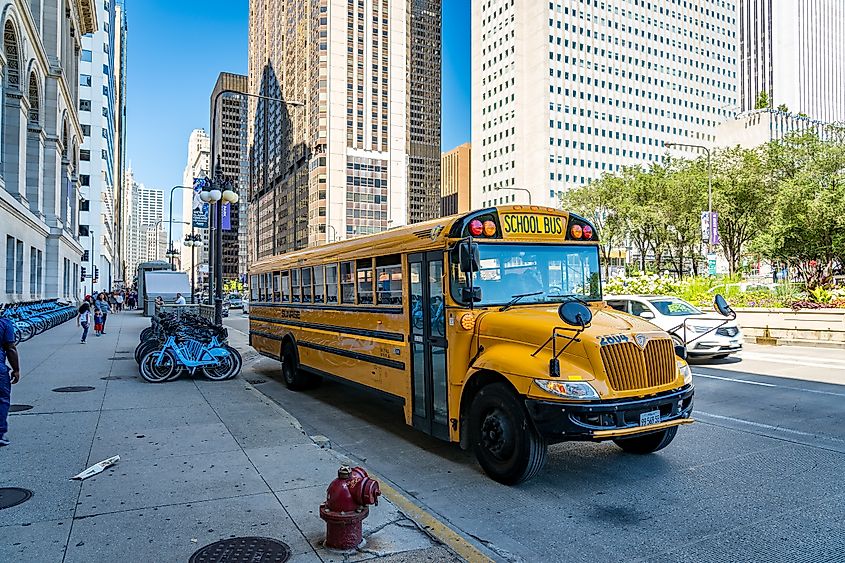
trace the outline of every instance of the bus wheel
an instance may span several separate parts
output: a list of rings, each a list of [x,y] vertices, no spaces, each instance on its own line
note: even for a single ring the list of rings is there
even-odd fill
[[[309,380],[307,375],[299,368],[294,347],[290,342],[284,343],[282,354],[282,373],[284,381],[287,387],[292,390],[302,390],[308,387]]]
[[[470,442],[477,459],[487,475],[498,482],[508,485],[514,485],[532,478],[543,468],[547,459],[547,446],[543,437],[538,433],[529,420],[525,408],[505,383],[494,383],[481,388],[473,399],[469,412],[470,434]]]
[[[678,427],[674,426],[660,431],[637,437],[615,439],[614,443],[627,453],[638,454],[647,454],[655,452],[664,448],[670,444],[676,435]]]

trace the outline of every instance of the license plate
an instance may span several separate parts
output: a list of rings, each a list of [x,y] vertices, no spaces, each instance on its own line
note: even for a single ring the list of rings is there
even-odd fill
[[[640,414],[640,426],[645,426],[659,423],[661,418],[659,410],[655,410]]]

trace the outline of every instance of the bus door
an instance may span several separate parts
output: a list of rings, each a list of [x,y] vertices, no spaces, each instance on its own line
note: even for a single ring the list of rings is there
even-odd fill
[[[442,251],[409,254],[410,311],[410,335],[411,357],[413,426],[438,438],[449,439],[447,396],[447,371],[444,284],[444,255]]]

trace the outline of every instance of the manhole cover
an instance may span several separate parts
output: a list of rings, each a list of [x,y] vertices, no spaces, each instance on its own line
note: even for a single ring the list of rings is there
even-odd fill
[[[120,376],[106,376],[99,379],[107,381],[117,380],[121,380],[126,379],[126,377]]]
[[[240,537],[238,538],[224,539],[208,545],[195,552],[189,559],[189,563],[239,563],[243,562],[270,563],[285,563],[291,556],[290,548],[287,544],[273,539],[260,537]]]
[[[31,498],[33,494],[32,491],[22,488],[13,487],[9,488],[0,488],[0,509],[10,508],[16,506],[25,502]]]
[[[9,407],[9,412],[19,412],[31,410],[33,407],[32,405],[18,404],[14,404]]]
[[[89,386],[70,386],[66,387],[61,387],[53,389],[52,391],[62,393],[70,393],[91,391],[95,389],[95,387]]]
[[[254,378],[252,379],[247,379],[247,382],[254,385],[266,383],[267,381],[266,379]]]

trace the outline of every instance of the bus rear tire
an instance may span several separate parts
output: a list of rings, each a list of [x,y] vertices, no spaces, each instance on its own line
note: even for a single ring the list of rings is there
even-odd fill
[[[282,356],[282,374],[285,385],[290,389],[296,391],[307,389],[312,379],[299,367],[294,346],[291,342],[287,342],[283,345]]]
[[[641,436],[626,438],[615,439],[614,443],[627,453],[642,455],[652,453],[661,450],[670,444],[676,435],[678,428],[676,425],[659,431]]]
[[[488,476],[494,480],[506,485],[514,485],[532,478],[542,469],[547,460],[547,445],[545,439],[537,431],[529,419],[525,408],[508,386],[504,383],[492,383],[481,388],[475,396],[470,406],[469,419],[470,444],[480,465]]]

